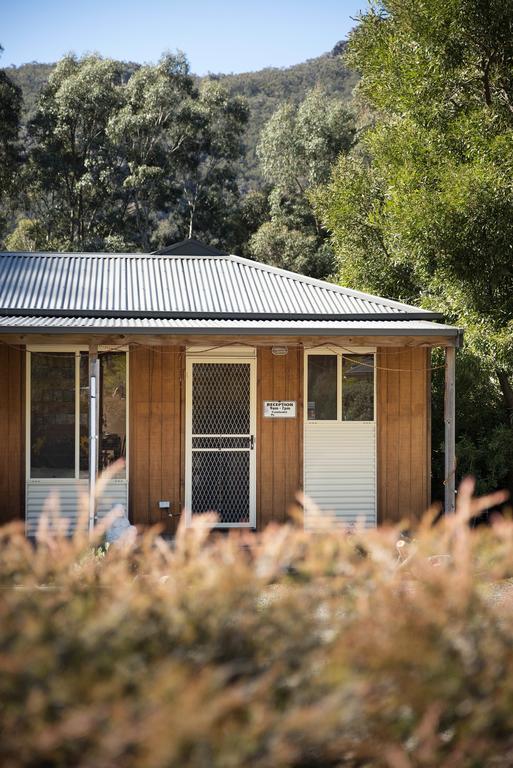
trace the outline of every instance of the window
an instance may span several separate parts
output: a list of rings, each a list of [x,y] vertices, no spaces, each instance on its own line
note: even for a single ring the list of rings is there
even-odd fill
[[[89,474],[89,358],[87,353],[83,352],[80,355],[80,366],[79,375],[80,379],[79,412],[79,477],[84,478],[88,478]]]
[[[75,353],[31,353],[31,457],[31,477],[36,478],[75,478],[75,365]]]
[[[122,352],[111,352],[100,355],[100,413],[99,470],[104,469],[117,460],[126,456],[126,354]],[[118,473],[117,478],[125,477],[126,467],[122,472]]]
[[[374,417],[374,355],[342,355],[342,420],[347,421],[371,421]]]
[[[308,360],[308,420],[337,420],[337,355],[309,355]]]
[[[343,353],[321,354],[316,353],[307,355],[307,421],[372,421],[374,417],[374,354],[347,354]]]
[[[87,352],[52,352],[30,352],[31,391],[30,396],[30,462],[29,477],[33,479],[46,478],[89,478],[89,360]],[[98,467],[100,471],[116,460],[126,455],[126,352],[113,352],[100,354],[99,449]],[[121,473],[117,477],[127,476]]]

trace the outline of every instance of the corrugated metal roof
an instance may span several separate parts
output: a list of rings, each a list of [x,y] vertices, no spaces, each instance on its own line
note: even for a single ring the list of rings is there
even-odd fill
[[[454,337],[459,335],[459,328],[421,320],[297,320],[291,319],[278,321],[270,319],[265,320],[186,318],[179,319],[161,318],[111,318],[28,316],[8,316],[0,318],[0,332],[5,333],[25,333],[34,330],[44,333],[70,333],[110,331],[121,334],[151,333],[156,334],[183,334],[196,331],[205,334],[229,334],[246,335],[259,334],[282,335],[430,335]]]
[[[335,317],[339,319],[362,318],[392,318],[402,316],[436,319],[437,315],[400,303],[351,290],[238,257],[221,254],[208,256],[141,254],[110,254],[4,253],[0,256],[0,314],[28,313],[84,315],[90,313],[120,314],[126,316],[156,314],[239,318],[257,316],[276,318]]]

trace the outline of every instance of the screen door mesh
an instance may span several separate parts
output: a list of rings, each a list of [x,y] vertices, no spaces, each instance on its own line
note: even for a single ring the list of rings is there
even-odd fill
[[[250,453],[252,449],[250,398],[250,365],[246,363],[195,363],[192,367],[192,486],[191,505],[193,514],[215,511],[219,517],[219,522],[223,524],[246,523],[250,522]]]

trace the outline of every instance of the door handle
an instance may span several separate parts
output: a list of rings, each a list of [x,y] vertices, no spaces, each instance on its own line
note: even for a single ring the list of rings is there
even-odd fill
[[[256,436],[252,435],[250,437],[250,450],[254,450],[255,446],[255,437]]]

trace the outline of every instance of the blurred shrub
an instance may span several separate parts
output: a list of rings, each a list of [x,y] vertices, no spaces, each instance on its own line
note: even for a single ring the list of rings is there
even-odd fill
[[[113,768],[236,767],[240,766],[318,768],[334,766],[508,766],[513,764],[513,614],[508,579],[513,578],[513,524],[502,521],[488,529],[470,530],[466,520],[499,498],[471,501],[469,483],[461,487],[458,515],[433,528],[427,518],[407,544],[395,529],[339,534],[309,534],[286,527],[270,527],[260,535],[209,536],[205,525],[181,531],[173,549],[150,533],[131,546],[94,552],[86,539],[64,540],[45,534],[34,551],[16,527],[4,528],[0,538],[0,761],[2,768],[34,767]]]

